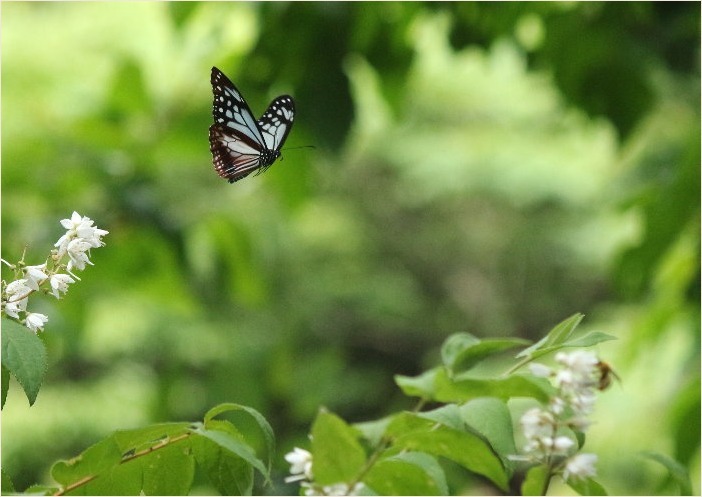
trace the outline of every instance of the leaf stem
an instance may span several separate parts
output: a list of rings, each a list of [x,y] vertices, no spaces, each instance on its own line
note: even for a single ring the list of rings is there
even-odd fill
[[[533,359],[530,357],[526,357],[519,362],[504,373],[503,374],[502,376],[506,377],[530,362]]]

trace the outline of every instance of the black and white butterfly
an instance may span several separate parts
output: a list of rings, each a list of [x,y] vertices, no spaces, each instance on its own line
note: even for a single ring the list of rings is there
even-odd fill
[[[256,121],[248,105],[234,84],[217,68],[213,66],[211,74],[211,83],[214,96],[212,113],[215,122],[209,129],[210,150],[213,156],[213,162],[216,172],[231,183],[242,179],[254,172],[261,173],[271,166],[280,155],[280,150],[286,139],[292,126],[295,111],[293,99],[287,95],[280,96],[273,100],[260,119]]]

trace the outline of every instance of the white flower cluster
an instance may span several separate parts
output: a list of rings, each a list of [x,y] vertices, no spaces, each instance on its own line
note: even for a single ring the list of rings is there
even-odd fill
[[[309,451],[295,447],[293,451],[284,456],[286,460],[291,466],[290,470],[291,476],[285,478],[286,483],[301,481],[301,486],[304,490],[304,495],[309,496],[321,495],[322,496],[331,496],[358,495],[364,486],[361,482],[357,483],[351,488],[346,483],[339,483],[320,487],[313,482],[312,463],[312,455]]]
[[[561,367],[555,370],[536,362],[530,365],[531,373],[539,377],[550,378],[557,389],[557,394],[551,399],[547,408],[531,408],[521,416],[520,422],[526,441],[524,448],[527,457],[518,456],[513,458],[551,465],[555,471],[562,471],[563,479],[595,477],[597,455],[581,453],[572,455],[575,442],[569,437],[563,434],[561,428],[567,427],[580,432],[585,432],[591,423],[588,417],[593,411],[596,398],[595,390],[601,387],[604,373],[601,363],[595,355],[586,351],[578,351],[568,354],[560,352],[555,356],[556,361]]]
[[[16,264],[11,264],[4,260],[1,261],[15,271],[15,279],[7,284],[3,279],[0,303],[3,314],[15,319],[34,332],[41,331],[48,320],[48,315],[27,311],[28,298],[34,292],[41,290],[59,299],[62,293],[66,293],[69,285],[80,279],[72,271],[73,269],[84,270],[86,264],[93,264],[89,259],[90,248],[105,246],[101,238],[109,232],[93,226],[93,220],[73,212],[71,219],[64,219],[59,222],[67,231],[55,244],[56,250],[52,250],[51,255],[44,264],[32,266],[25,265],[24,258]],[[65,266],[61,261],[67,254],[69,259]],[[50,288],[42,287],[48,280]]]

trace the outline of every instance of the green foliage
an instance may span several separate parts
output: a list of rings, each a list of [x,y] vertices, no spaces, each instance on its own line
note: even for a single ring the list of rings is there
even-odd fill
[[[528,341],[521,339],[497,339],[481,340],[468,333],[458,333],[450,336],[444,343],[441,350],[442,360],[444,365],[452,375],[453,374],[469,369],[482,360],[490,356],[511,348],[526,344]]]
[[[222,447],[217,443],[207,437],[199,437],[192,440],[193,454],[197,463],[206,473],[210,481],[221,495],[251,495],[254,483],[254,466],[245,458],[240,457],[237,452],[233,452]],[[217,428],[240,440],[241,435],[233,430],[231,426],[224,425]],[[241,448],[236,448],[241,452]]]
[[[41,339],[33,332],[13,320],[2,318],[2,364],[3,369],[2,392],[2,405],[4,406],[9,386],[9,373],[15,377],[24,390],[30,405],[33,405],[39,392],[47,367],[47,352]]]
[[[7,397],[8,389],[9,391],[10,374],[9,370],[2,366],[0,370],[1,372],[1,406],[4,407]]]
[[[582,479],[569,479],[568,484],[570,487],[581,495],[588,496],[605,496],[609,494],[606,491],[599,483],[594,480],[590,478],[586,478]]]
[[[509,475],[491,446],[488,442],[465,426],[455,428],[443,423],[433,421],[421,415],[402,413],[389,425],[387,435],[392,439],[392,447],[397,450],[420,451],[447,458],[459,464],[472,472],[485,476],[495,483],[501,489],[506,490]]]
[[[492,396],[503,399],[507,399],[514,396],[525,395],[545,400],[549,391],[548,387],[541,382],[526,377],[514,376],[492,379],[470,378],[464,376],[451,378],[443,367],[439,367],[412,378],[399,375],[395,377],[397,383],[407,395],[420,397],[424,399],[445,402],[456,402],[470,400],[477,397]]]
[[[1,475],[0,487],[4,493],[8,493],[15,492],[14,486],[10,477],[4,469],[0,469]]]
[[[616,337],[600,332],[591,332],[585,335],[576,338],[572,337],[573,333],[584,317],[582,314],[575,314],[557,325],[543,338],[533,345],[520,352],[516,357],[524,357],[526,362],[567,347],[588,347],[607,340],[614,340]]]
[[[663,454],[649,452],[641,455],[664,466],[668,471],[671,479],[678,485],[679,489],[680,495],[691,495],[693,494],[690,476],[685,466],[684,466],[677,461]]]
[[[270,476],[267,468],[257,456],[253,448],[232,422],[213,419],[217,415],[231,411],[244,411],[257,421],[262,431],[271,437],[270,427],[260,413],[248,407],[234,404],[222,404],[209,411],[202,423],[171,423],[151,425],[131,430],[121,430],[95,444],[71,460],[58,462],[53,465],[51,475],[59,486],[28,490],[46,495],[53,493],[67,495],[184,495],[189,493],[194,481],[196,463],[209,478],[214,487],[223,494],[252,495],[254,469],[268,480]]]
[[[365,454],[357,439],[357,435],[352,428],[336,415],[322,410],[318,415],[312,426],[312,454],[316,462],[314,468],[315,479],[321,486],[350,480],[359,473],[365,462]]]
[[[532,496],[545,495],[545,492],[548,487],[548,480],[550,476],[548,468],[542,465],[531,467],[527,472],[521,487],[521,495],[528,496]]]
[[[513,464],[507,456],[517,453],[514,440],[511,414],[505,402],[493,397],[475,398],[467,402],[460,407],[460,417],[466,425],[477,432],[487,440],[501,459],[503,465],[511,472]]]
[[[439,461],[443,459],[452,461],[472,473],[483,476],[503,491],[507,491],[515,472],[515,463],[511,458],[518,453],[513,433],[513,415],[506,400],[528,397],[545,403],[549,400],[548,388],[537,388],[523,377],[512,374],[497,380],[482,380],[482,389],[464,387],[466,380],[457,380],[453,388],[465,395],[447,399],[436,385],[438,377],[449,384],[448,365],[430,369],[416,379],[397,376],[398,384],[406,395],[421,397],[422,403],[429,401],[446,403],[440,407],[426,411],[400,412],[377,421],[356,424],[354,429],[337,416],[322,409],[318,415],[311,430],[313,488],[341,485],[350,490],[362,483],[374,494],[387,495],[435,494],[446,492],[446,476]],[[487,340],[487,344],[463,332],[447,338],[442,347],[442,361],[454,366],[457,357],[468,368],[464,375],[484,361],[489,361],[508,344],[514,346],[510,340]],[[553,475],[549,468],[531,465],[521,486],[524,495],[542,495],[548,488]],[[556,326],[551,332],[551,339],[544,341],[553,350],[569,346],[569,339],[583,317],[578,314]],[[578,483],[572,483],[573,488],[584,495],[605,495],[603,486],[591,479]],[[473,358],[468,367],[464,358]],[[517,380],[506,387],[507,380]],[[521,351],[514,360],[525,355]]]
[[[488,441],[504,468],[510,440],[495,433],[504,423],[503,402],[516,394],[543,401],[550,391],[545,382],[502,372],[510,346],[539,341],[550,325],[580,309],[589,319],[570,335],[576,316],[509,366],[517,369],[565,346],[599,346],[624,380],[607,391],[586,445],[600,456],[597,479],[613,494],[656,494],[668,476],[634,457],[640,451],[668,452],[690,472],[693,493],[699,493],[699,184],[699,3],[288,3],[10,3],[2,6],[2,214],[3,258],[10,261],[55,241],[60,232],[56,222],[75,208],[111,232],[107,247],[92,255],[95,264],[64,300],[38,299],[37,310],[50,316],[42,346],[12,371],[5,358],[8,325],[3,321],[3,464],[18,489],[42,491],[49,466],[114,431],[174,419],[195,419],[223,399],[257,408],[269,421],[281,448],[300,444],[322,404],[353,425],[368,463],[408,396],[457,406],[459,413],[432,409],[449,427]],[[299,112],[287,146],[314,145],[317,149],[283,150],[284,159],[263,175],[230,186],[212,172],[207,141],[211,101],[208,74],[212,64],[224,68],[259,114],[275,94],[293,94]],[[203,430],[225,433],[225,447],[203,435],[190,435],[193,459],[210,483],[194,479],[193,493],[290,493],[281,483],[265,488],[253,461],[277,475],[287,469],[281,457],[266,460],[254,454],[271,453],[268,432],[253,416],[232,428],[215,420]],[[405,476],[427,493],[481,493],[497,491],[464,467],[437,477],[446,458],[428,452],[388,453],[377,464],[395,476],[386,480],[372,466],[366,475],[387,491],[407,491]],[[116,468],[135,477],[144,471],[136,462]],[[494,427],[479,424],[481,410],[497,419]],[[189,477],[187,462],[178,487]]]
[[[364,479],[365,483],[380,495],[448,495],[448,489],[445,476],[441,467],[434,457],[418,452],[407,452],[385,458],[376,463],[368,472]]]

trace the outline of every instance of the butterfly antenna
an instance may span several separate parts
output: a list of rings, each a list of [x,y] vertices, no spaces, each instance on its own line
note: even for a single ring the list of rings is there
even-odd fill
[[[305,146],[287,147],[283,150],[289,151],[288,150],[300,149],[309,148],[315,149],[316,147],[312,145],[305,145]]]

